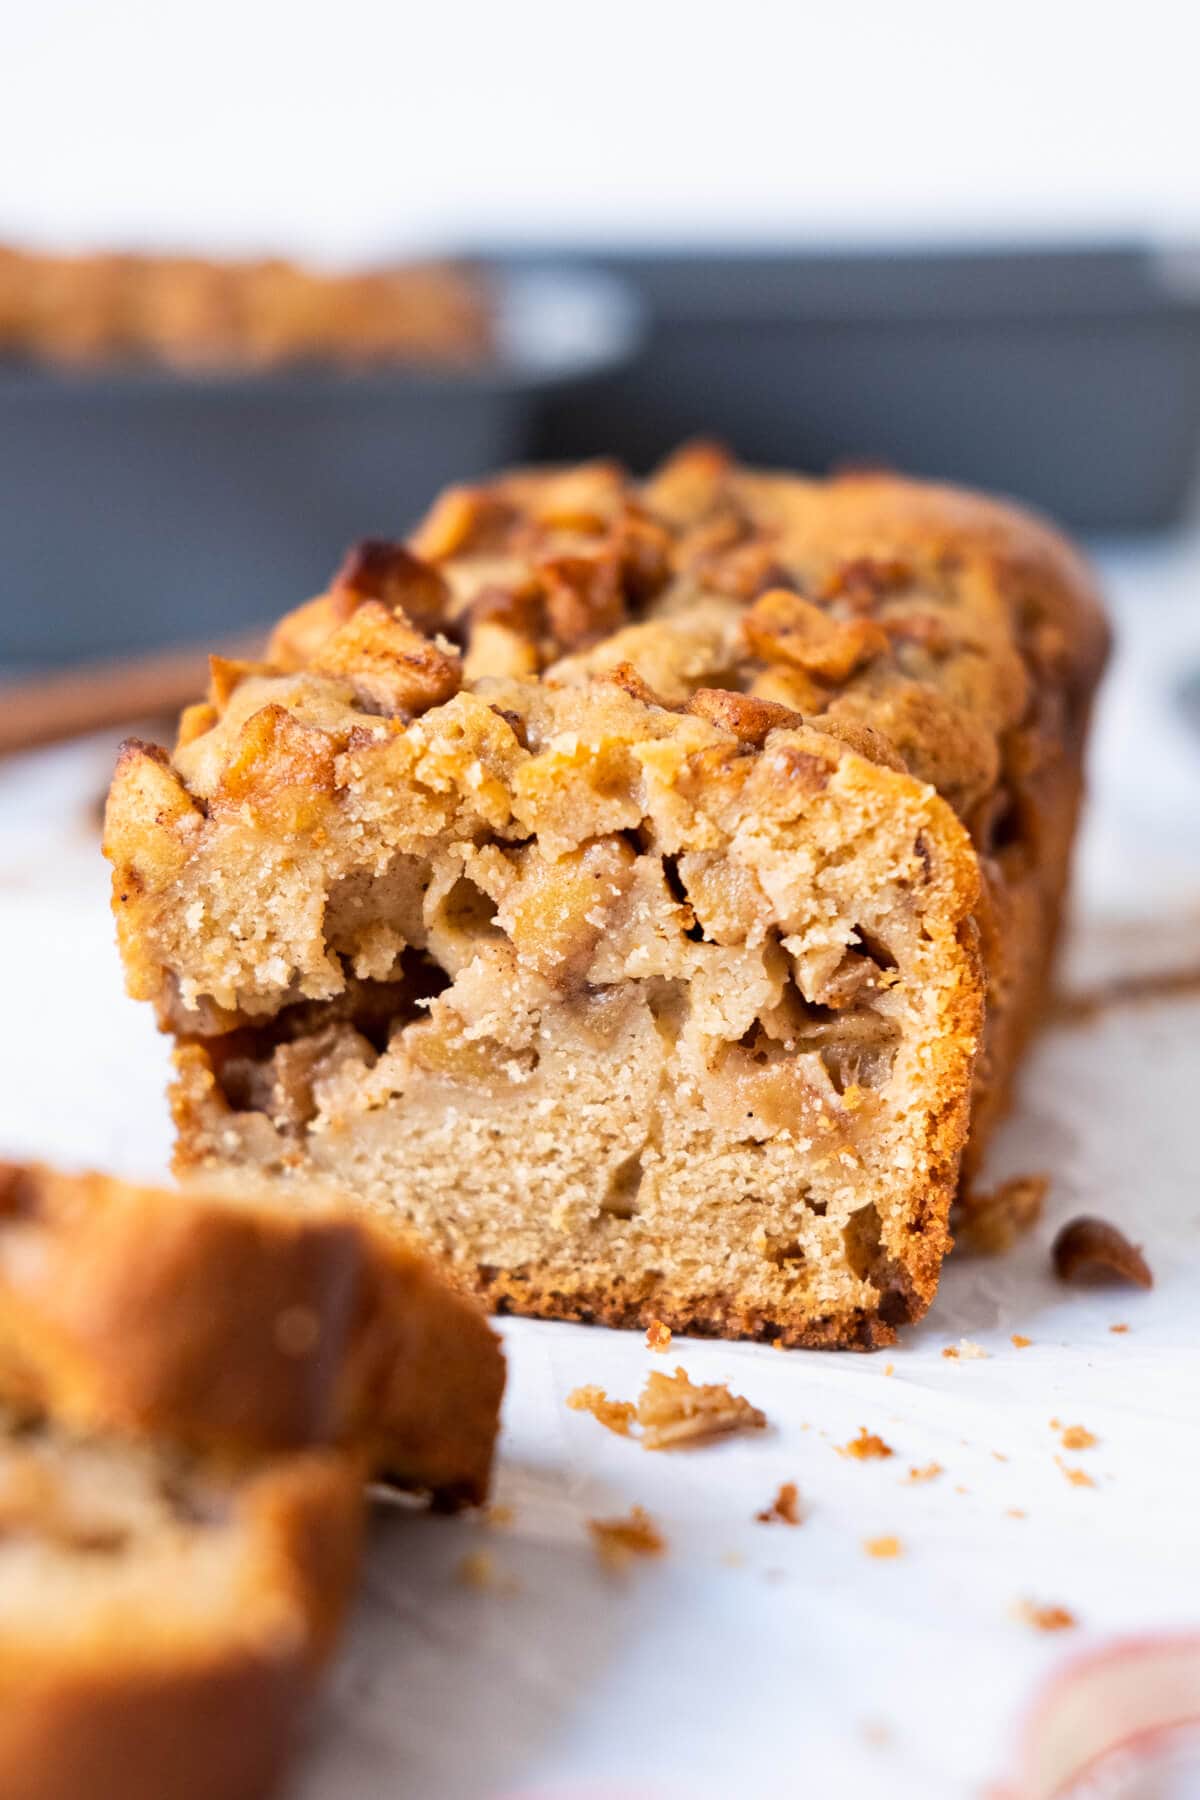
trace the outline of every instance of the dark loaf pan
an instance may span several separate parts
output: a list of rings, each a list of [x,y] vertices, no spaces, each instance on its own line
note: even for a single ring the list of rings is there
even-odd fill
[[[487,275],[495,297],[499,353],[469,370],[436,373],[411,367],[348,373],[310,369],[189,376],[154,368],[112,366],[86,371],[0,360],[0,673],[186,641],[213,641],[274,617],[319,590],[350,542],[368,535],[400,535],[444,485],[532,455],[536,401],[628,359],[639,337],[638,310],[617,279],[576,264],[567,271],[524,263],[519,269],[493,265]]]
[[[756,254],[707,250],[663,256],[593,247],[580,254],[629,283],[645,307],[649,330],[634,361],[543,407],[537,448],[548,457],[574,457],[605,448],[643,469],[682,437],[717,435],[749,461],[818,470],[849,463],[881,464],[1013,494],[1086,531],[1158,527],[1177,518],[1193,487],[1200,441],[1200,260],[1128,246],[952,252]]]

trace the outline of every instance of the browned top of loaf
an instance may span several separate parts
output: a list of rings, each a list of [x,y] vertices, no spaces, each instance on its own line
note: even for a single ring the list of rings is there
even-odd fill
[[[741,469],[714,446],[687,446],[643,483],[608,462],[511,474],[443,494],[406,545],[369,541],[351,553],[326,593],[284,618],[271,640],[266,666],[217,664],[209,706],[185,720],[184,739],[210,728],[247,672],[302,671],[349,682],[361,711],[406,720],[490,676],[543,678],[572,684],[611,671],[638,696],[681,708],[699,690],[738,693],[837,728],[862,753],[931,781],[973,828],[1021,734],[1041,740],[1071,736],[1105,655],[1107,631],[1086,564],[1057,532],[1018,508],[956,490],[880,473],[852,473],[823,481]],[[705,696],[692,709],[744,739],[759,741],[784,715]],[[261,744],[243,744],[242,769],[273,749],[272,734],[260,730]]]
[[[500,1344],[475,1304],[449,1288],[428,1263],[328,1191],[310,1188],[281,1199],[269,1185],[243,1179],[218,1192],[196,1185],[175,1191],[141,1187],[98,1174],[68,1175],[44,1167],[0,1164],[0,1400],[50,1413],[79,1429],[157,1438],[235,1459],[332,1444],[351,1450],[383,1476],[433,1494],[440,1504],[478,1503],[486,1496],[505,1374]]]

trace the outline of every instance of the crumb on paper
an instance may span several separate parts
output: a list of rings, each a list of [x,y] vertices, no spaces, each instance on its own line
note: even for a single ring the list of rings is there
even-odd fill
[[[895,1371],[895,1365],[892,1363],[887,1363],[884,1368],[883,1373],[885,1377],[890,1377],[894,1375]]]
[[[1022,1334],[1012,1334],[1010,1341],[1014,1347],[1019,1349],[1031,1346],[1032,1341],[1029,1337]]]
[[[586,1385],[573,1390],[567,1397],[567,1406],[572,1410],[589,1412],[605,1428],[618,1435],[629,1436],[636,1413],[636,1407],[630,1402],[609,1400],[604,1388],[593,1385]]]
[[[672,1334],[670,1329],[660,1321],[652,1320],[647,1329],[645,1342],[648,1348],[656,1352],[663,1353],[670,1347],[672,1340]]]
[[[802,1523],[797,1485],[792,1481],[781,1484],[775,1497],[769,1506],[758,1512],[755,1517],[758,1522],[767,1523],[779,1522],[795,1527]]]
[[[958,1243],[972,1255],[1003,1255],[1040,1220],[1050,1179],[1044,1174],[1026,1174],[1009,1178],[990,1191],[979,1193],[969,1192],[960,1204],[956,1233]]]
[[[860,1427],[858,1435],[845,1445],[837,1447],[840,1454],[859,1460],[884,1459],[894,1455],[893,1449],[877,1435],[869,1432],[865,1425]]]
[[[1074,1486],[1092,1488],[1096,1486],[1094,1479],[1081,1468],[1071,1466],[1065,1463],[1062,1458],[1056,1456],[1055,1461],[1066,1479]]]
[[[1109,1326],[1109,1331],[1114,1334],[1127,1334],[1130,1330],[1128,1323],[1120,1322],[1122,1323],[1115,1323]]]
[[[941,1354],[945,1358],[953,1360],[980,1360],[987,1359],[990,1354],[980,1345],[964,1338],[960,1340],[957,1346],[952,1345],[944,1347]]]
[[[462,1557],[456,1567],[456,1579],[462,1584],[477,1590],[510,1591],[516,1588],[515,1581],[499,1569],[492,1554],[485,1549],[470,1551]]]
[[[1025,1509],[1015,1507],[1006,1509],[1006,1516],[1015,1519],[1024,1519],[1028,1516]]]
[[[738,1430],[760,1430],[766,1427],[766,1415],[741,1396],[732,1394],[726,1384],[693,1384],[682,1367],[677,1367],[673,1377],[654,1370],[649,1374],[635,1409],[643,1446],[647,1450],[668,1449],[686,1443],[694,1443]]]
[[[786,1348],[783,1338],[778,1336],[771,1340],[771,1347],[777,1351],[784,1351]]]
[[[884,1748],[891,1743],[893,1736],[892,1728],[885,1720],[865,1720],[861,1727],[861,1734],[864,1742],[872,1748]]]
[[[864,1540],[863,1548],[868,1556],[882,1560],[899,1558],[903,1553],[903,1547],[899,1538],[894,1535],[883,1535]]]
[[[991,1453],[993,1458],[999,1462],[1005,1463],[1010,1460],[1008,1454],[993,1449]]]
[[[634,1557],[658,1557],[665,1553],[666,1541],[655,1523],[642,1507],[635,1504],[626,1518],[588,1519],[587,1526],[601,1561],[609,1568],[618,1569],[626,1567]]]
[[[917,1484],[931,1481],[939,1477],[945,1472],[943,1466],[935,1460],[925,1465],[910,1467],[906,1480],[907,1484]]]
[[[954,1493],[961,1495],[966,1495],[971,1491],[964,1485],[956,1484],[954,1488]]]
[[[1076,1451],[1094,1447],[1099,1441],[1096,1435],[1081,1425],[1073,1425],[1062,1428],[1061,1441],[1063,1448]]]
[[[1078,1622],[1075,1616],[1066,1608],[1060,1605],[1035,1603],[1024,1599],[1015,1609],[1017,1617],[1023,1622],[1043,1632],[1054,1632],[1076,1628]]]
[[[743,1553],[737,1550],[730,1550],[722,1553],[720,1560],[724,1566],[731,1568],[739,1568],[744,1566],[746,1559]]]
[[[482,1516],[486,1524],[497,1527],[506,1527],[512,1523],[515,1515],[514,1509],[511,1505],[503,1503],[488,1503],[483,1510]]]

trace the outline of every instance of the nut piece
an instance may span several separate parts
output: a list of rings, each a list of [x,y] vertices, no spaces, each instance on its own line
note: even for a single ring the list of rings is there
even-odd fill
[[[1052,1255],[1055,1272],[1061,1281],[1078,1285],[1096,1285],[1110,1283],[1129,1283],[1149,1290],[1153,1285],[1153,1275],[1140,1250],[1109,1222],[1091,1216],[1080,1216],[1064,1226],[1054,1241]]]
[[[348,679],[362,707],[375,713],[413,716],[451,699],[461,684],[461,662],[456,653],[416,631],[402,610],[393,612],[379,600],[365,600],[347,622],[321,645],[309,664],[313,672]]]
[[[502,527],[510,515],[510,509],[496,496],[481,488],[458,486],[443,490],[409,540],[411,550],[422,561],[440,561],[462,552],[482,548],[489,535]]]
[[[880,598],[910,585],[914,579],[911,567],[900,558],[861,556],[840,564],[822,585],[819,596],[823,601],[841,600],[857,611],[870,611]]]
[[[573,649],[616,630],[625,621],[625,607],[620,578],[620,564],[615,553],[593,555],[567,555],[545,559],[538,564],[536,572],[544,595],[548,623],[556,642],[566,649]]]
[[[888,635],[876,621],[863,618],[841,621],[831,618],[820,606],[785,588],[770,589],[747,610],[742,622],[743,635],[751,653],[769,662],[783,662],[799,668],[823,682],[834,684],[846,681],[858,667],[889,648]]]
[[[794,729],[804,724],[802,715],[784,706],[730,690],[701,688],[694,693],[684,710],[734,734],[742,742],[761,749],[770,731],[777,729]]]
[[[404,543],[383,539],[366,539],[353,546],[348,552],[331,585],[334,590],[349,590],[363,599],[377,599],[393,611],[399,609],[422,631],[432,632],[444,623],[450,592],[448,585],[436,569],[413,554]]]

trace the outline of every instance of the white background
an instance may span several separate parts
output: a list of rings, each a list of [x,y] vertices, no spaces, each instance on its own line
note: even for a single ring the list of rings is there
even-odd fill
[[[1200,238],[1200,132],[1197,125],[1197,7],[1193,4],[1010,0],[1006,6],[936,0],[790,0],[609,0],[603,7],[555,0],[409,5],[400,0],[211,0],[203,7],[164,0],[0,0],[0,233],[62,241],[166,241],[220,248],[272,246],[341,256],[526,234],[560,239],[820,239],[1145,233],[1158,238]]]

